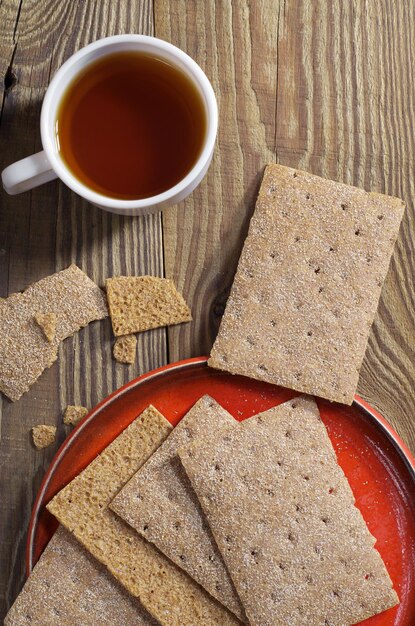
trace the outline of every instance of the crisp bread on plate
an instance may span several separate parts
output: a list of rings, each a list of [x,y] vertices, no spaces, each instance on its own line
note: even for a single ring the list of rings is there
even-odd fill
[[[107,296],[114,336],[125,335],[159,327],[187,322],[192,320],[191,312],[183,297],[177,290],[172,280],[150,276],[122,276],[106,279]]]
[[[74,264],[66,269],[45,278],[31,285],[23,293],[14,293],[2,302],[0,309],[0,390],[13,401],[18,400],[31,386],[45,369],[51,366],[56,359],[59,343],[91,322],[108,316],[105,294],[84,272]],[[49,314],[56,315],[56,327],[52,338],[52,332],[49,340],[36,320],[41,310],[44,321]]]
[[[368,338],[404,209],[404,203],[396,198],[366,191],[276,164],[267,166],[231,292],[209,362],[210,366],[348,404],[352,403]]]
[[[354,501],[353,493],[337,459],[314,399],[302,396],[244,421],[237,427],[217,436],[209,431],[195,443],[180,451],[179,455],[199,499],[245,610],[251,626],[300,626],[309,625],[344,626],[354,624],[395,605],[398,600],[385,566],[374,545],[375,541]]]
[[[67,530],[60,526],[48,544],[6,617],[4,626],[71,626],[157,626],[157,622],[144,610],[137,599],[132,597],[109,573],[105,567],[92,557],[89,553]]]
[[[243,620],[245,619],[243,609],[196,497],[177,455],[177,450],[195,440],[207,430],[219,433],[238,424],[235,419],[212,398],[206,395],[201,398],[180,421],[166,440],[117,495],[109,507],[126,521],[138,532],[186,572],[220,602]]]
[[[164,626],[194,626],[198,624],[209,626],[234,626],[241,623],[180,569],[118,517],[107,507],[118,492],[165,440],[172,428],[166,419],[153,407],[149,407],[72,481],[49,502],[47,508],[119,581],[131,594],[139,599],[146,610]]]

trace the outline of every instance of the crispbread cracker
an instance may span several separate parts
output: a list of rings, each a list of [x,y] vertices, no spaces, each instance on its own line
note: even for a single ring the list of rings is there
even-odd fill
[[[166,438],[172,427],[156,409],[149,407],[82,472],[46,506],[58,519],[126,588],[130,593],[139,599],[145,608],[165,626],[226,625],[235,625],[239,622],[178,568],[107,508],[116,494]]]
[[[60,526],[47,546],[5,619],[4,626],[81,626],[157,626],[157,622],[142,608],[137,599],[133,598],[108,572],[105,567],[95,560],[67,530]]]
[[[314,400],[303,396],[253,417],[220,436],[208,430],[195,446],[191,444],[179,453],[185,469],[199,498],[215,538],[252,626],[305,626],[323,625],[342,626],[353,624],[395,605],[398,601],[388,574],[360,512],[354,505],[353,493],[340,467]]]
[[[182,296],[177,290],[173,282],[169,279],[148,276],[132,277],[122,276],[106,280],[107,295],[113,331],[116,336],[125,335],[163,326],[172,325],[192,320],[191,312]]]
[[[50,367],[57,357],[57,353],[59,342],[70,336],[92,321],[104,318],[108,313],[105,296],[101,289],[81,270],[73,264],[67,269],[47,277],[31,285],[22,293],[11,294],[0,306],[0,391],[14,401],[20,398],[38,378],[45,368]],[[35,317],[40,311],[44,314],[54,313],[57,319],[55,337],[50,341],[46,341],[43,330],[37,324]]]
[[[368,338],[405,205],[399,199],[362,190],[279,165],[269,165],[266,170],[231,292],[209,363],[213,367],[280,385],[348,404],[352,403]]]
[[[203,396],[183,418],[166,440],[118,494],[109,507],[113,510],[175,563],[184,570],[213,596],[240,618],[245,619],[243,610],[233,585],[211,533],[197,499],[177,456],[177,450],[191,441],[197,440],[198,436],[206,430],[213,430],[216,434],[237,424],[236,420],[214,400],[208,396]]]

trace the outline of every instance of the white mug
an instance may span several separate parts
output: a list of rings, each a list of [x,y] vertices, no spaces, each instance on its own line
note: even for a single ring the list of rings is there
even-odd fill
[[[48,87],[42,106],[40,126],[43,151],[23,159],[5,168],[2,173],[2,184],[7,193],[14,195],[31,189],[59,177],[68,187],[91,203],[107,211],[127,215],[140,215],[155,212],[180,201],[190,194],[201,181],[206,173],[212,157],[217,133],[218,119],[217,103],[213,89],[207,77],[195,61],[181,50],[169,43],[150,36],[129,34],[114,36],[99,40],[81,49],[66,61],[58,71]],[[196,87],[201,95],[205,106],[207,129],[203,147],[199,157],[189,173],[179,182],[168,190],[152,197],[135,200],[124,200],[108,197],[94,191],[77,179],[68,168],[60,156],[55,139],[55,123],[60,102],[69,84],[87,66],[98,59],[110,54],[121,51],[141,51],[164,59],[183,71]]]

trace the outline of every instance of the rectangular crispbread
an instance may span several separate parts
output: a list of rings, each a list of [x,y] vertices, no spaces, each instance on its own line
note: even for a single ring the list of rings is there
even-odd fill
[[[149,407],[82,472],[51,500],[47,508],[124,586],[131,594],[139,599],[147,611],[151,614],[164,626],[193,626],[200,623],[207,626],[226,625],[235,625],[240,622],[221,606],[187,575],[139,535],[107,507],[118,492],[167,437],[172,427],[156,409]]]
[[[154,328],[182,323],[192,320],[191,312],[183,297],[177,290],[172,280],[168,279],[150,276],[121,276],[112,278],[106,280],[107,296],[114,335],[120,336],[143,331]]]
[[[106,568],[93,558],[67,530],[60,526],[48,544],[6,617],[4,626],[81,626],[157,626],[157,622],[143,609],[137,599],[132,597],[109,573]]]
[[[18,400],[38,378],[42,372],[56,360],[59,343],[91,322],[108,316],[105,294],[86,274],[74,264],[66,269],[43,279],[31,285],[22,293],[14,293],[2,302],[0,309],[0,390],[13,401]],[[56,327],[48,340],[36,319],[54,314]]]
[[[237,425],[236,420],[212,398],[204,395],[181,420],[166,440],[117,495],[109,507],[175,563],[184,570],[213,596],[241,619],[245,619],[243,610],[223,561],[193,490],[189,482],[177,455],[177,450],[192,441],[197,441],[198,436],[209,430],[218,433]]]
[[[321,178],[305,172],[274,164],[267,166],[231,292],[209,362],[210,366],[348,404],[352,403],[368,338],[404,209],[404,204],[401,200]]]
[[[196,443],[178,453],[206,515],[212,531],[244,607],[251,626],[344,626],[353,624],[397,604],[397,598],[387,571],[359,510],[355,507],[353,493],[340,467],[314,400],[303,396],[244,421],[237,427],[217,436],[210,430]]]

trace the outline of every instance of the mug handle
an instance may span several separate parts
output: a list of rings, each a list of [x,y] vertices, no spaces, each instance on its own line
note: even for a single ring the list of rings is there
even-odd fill
[[[57,178],[44,151],[42,151],[20,160],[7,167],[3,170],[1,175],[3,187],[8,194],[15,195],[29,190]]]

